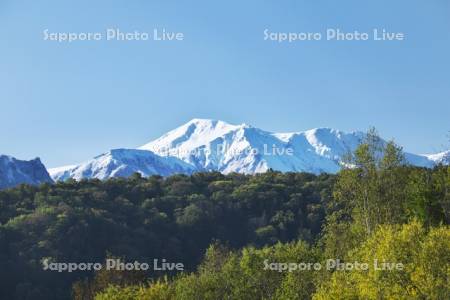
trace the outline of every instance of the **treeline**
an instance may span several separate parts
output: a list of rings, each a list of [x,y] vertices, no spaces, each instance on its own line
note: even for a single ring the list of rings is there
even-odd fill
[[[46,184],[38,187],[24,186],[0,192],[0,299],[180,299],[446,299],[450,292],[450,189],[450,166],[438,166],[433,169],[416,168],[406,165],[401,149],[392,142],[384,144],[372,130],[358,149],[347,158],[346,167],[338,175],[270,172],[252,176],[237,174],[199,173],[188,176],[179,175],[166,178],[155,176],[144,179],[137,174],[127,179],[69,181],[52,185]],[[42,262],[104,262],[106,258],[119,258],[125,261],[150,262],[157,259],[184,263],[185,272],[99,271],[66,272],[44,271]],[[339,260],[343,263],[365,262],[372,266],[374,261],[403,264],[404,270],[328,270],[324,267],[329,259]],[[272,268],[278,264],[313,263],[321,265],[321,269],[288,271]]]

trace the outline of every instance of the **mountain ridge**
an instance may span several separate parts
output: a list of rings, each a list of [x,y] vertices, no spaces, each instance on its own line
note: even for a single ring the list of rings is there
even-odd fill
[[[39,158],[37,158],[28,161],[24,160],[20,160],[8,155],[0,155],[0,189],[11,188],[24,183],[34,185],[38,185],[42,183],[52,183],[53,181],[46,169]]]
[[[139,173],[145,177],[153,175],[158,175],[167,176],[178,173],[189,174],[194,172],[194,169],[189,165],[175,158],[163,157],[157,155],[149,151],[133,149],[113,149],[79,165],[74,165],[57,168],[49,169],[49,171],[55,181],[63,181],[72,178],[78,180],[95,178],[103,180],[114,177],[127,177],[135,173]]]

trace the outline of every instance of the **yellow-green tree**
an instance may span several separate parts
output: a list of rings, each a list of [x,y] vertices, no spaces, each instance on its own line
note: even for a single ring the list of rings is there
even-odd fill
[[[403,225],[386,225],[378,227],[371,237],[351,253],[352,261],[364,262],[369,264],[368,270],[335,271],[328,282],[322,282],[318,291],[314,296],[315,300],[331,299],[448,299],[450,292],[450,228],[445,226],[427,229],[418,221]],[[398,268],[381,270],[374,267],[377,260],[377,267],[383,267],[382,262],[402,264],[403,269]]]

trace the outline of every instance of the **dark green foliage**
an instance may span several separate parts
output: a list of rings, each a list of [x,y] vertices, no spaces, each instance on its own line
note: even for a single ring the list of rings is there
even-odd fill
[[[248,245],[261,246],[301,239],[312,241],[318,237],[325,217],[325,207],[330,198],[334,175],[317,176],[309,174],[269,172],[261,175],[247,176],[238,174],[200,173],[190,176],[178,175],[167,178],[157,177],[143,178],[138,175],[125,179],[69,181],[52,185],[48,184],[35,187],[25,185],[0,192],[0,299],[69,299],[72,284],[92,275],[88,272],[59,273],[42,270],[42,260],[46,258],[53,262],[103,262],[108,255],[125,258],[129,261],[151,262],[155,258],[165,258],[170,261],[183,262],[188,270],[194,270],[208,247],[214,240],[219,240],[235,250]],[[146,274],[150,277],[158,277],[160,274]]]

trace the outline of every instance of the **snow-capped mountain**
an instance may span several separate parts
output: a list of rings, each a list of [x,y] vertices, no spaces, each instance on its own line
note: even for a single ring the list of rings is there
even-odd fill
[[[428,159],[436,163],[440,163],[446,165],[450,164],[450,150],[446,150],[448,151],[441,152],[441,153],[425,155]]]
[[[186,124],[139,148],[143,150],[149,150],[163,156],[175,156],[201,170],[215,170],[225,173],[236,172],[252,174],[266,171],[270,168],[281,171],[303,171],[315,173],[327,172],[335,173],[341,169],[344,156],[354,151],[361,142],[365,134],[361,132],[354,132],[346,133],[338,130],[327,128],[319,128],[300,132],[288,133],[272,133],[245,124],[239,125],[231,125],[221,121],[202,119],[194,119]],[[440,160],[443,155],[420,155],[405,153],[406,159],[413,165],[430,167]]]
[[[248,174],[260,173],[272,169],[285,172],[289,171],[300,172],[304,171],[318,174],[323,172],[336,173],[342,168],[344,157],[355,150],[365,136],[364,132],[354,132],[346,133],[338,130],[327,128],[319,128],[305,131],[289,133],[274,133],[262,130],[245,124],[234,125],[221,121],[205,119],[195,119],[136,149],[124,149],[112,150],[93,159],[79,165],[50,169],[49,172],[54,180],[93,178],[104,179],[112,177],[126,177],[137,171],[144,176],[156,174],[166,176],[177,173],[189,174],[196,171],[218,171],[224,173],[238,172]],[[442,153],[429,155],[420,155],[409,153],[404,153],[408,162],[417,166],[431,167],[437,163],[448,163],[450,150]]]
[[[49,183],[53,182],[47,171],[45,167],[41,162],[39,158],[34,159],[29,161],[19,160],[13,157],[4,155],[0,155],[0,189],[8,188],[16,186],[23,183],[29,184],[36,185],[47,182]]]
[[[216,170],[224,173],[237,172],[250,174],[264,172],[270,168],[282,171],[303,171],[316,173],[325,172],[337,172],[340,168],[340,160],[342,156],[357,147],[364,133],[357,132],[348,134],[335,130],[324,128],[295,133],[271,133],[245,124],[239,125],[231,125],[221,121],[194,119],[186,124],[139,148],[143,150],[149,150],[163,156],[175,156],[201,170]]]
[[[79,180],[85,178],[90,178],[105,179],[113,177],[127,177],[135,173],[139,173],[145,177],[152,175],[158,175],[167,176],[178,173],[189,174],[193,172],[194,168],[190,165],[174,157],[161,157],[149,151],[130,149],[115,149],[100,155],[86,162],[79,165],[49,169],[49,172],[55,181],[63,181],[71,178]]]

